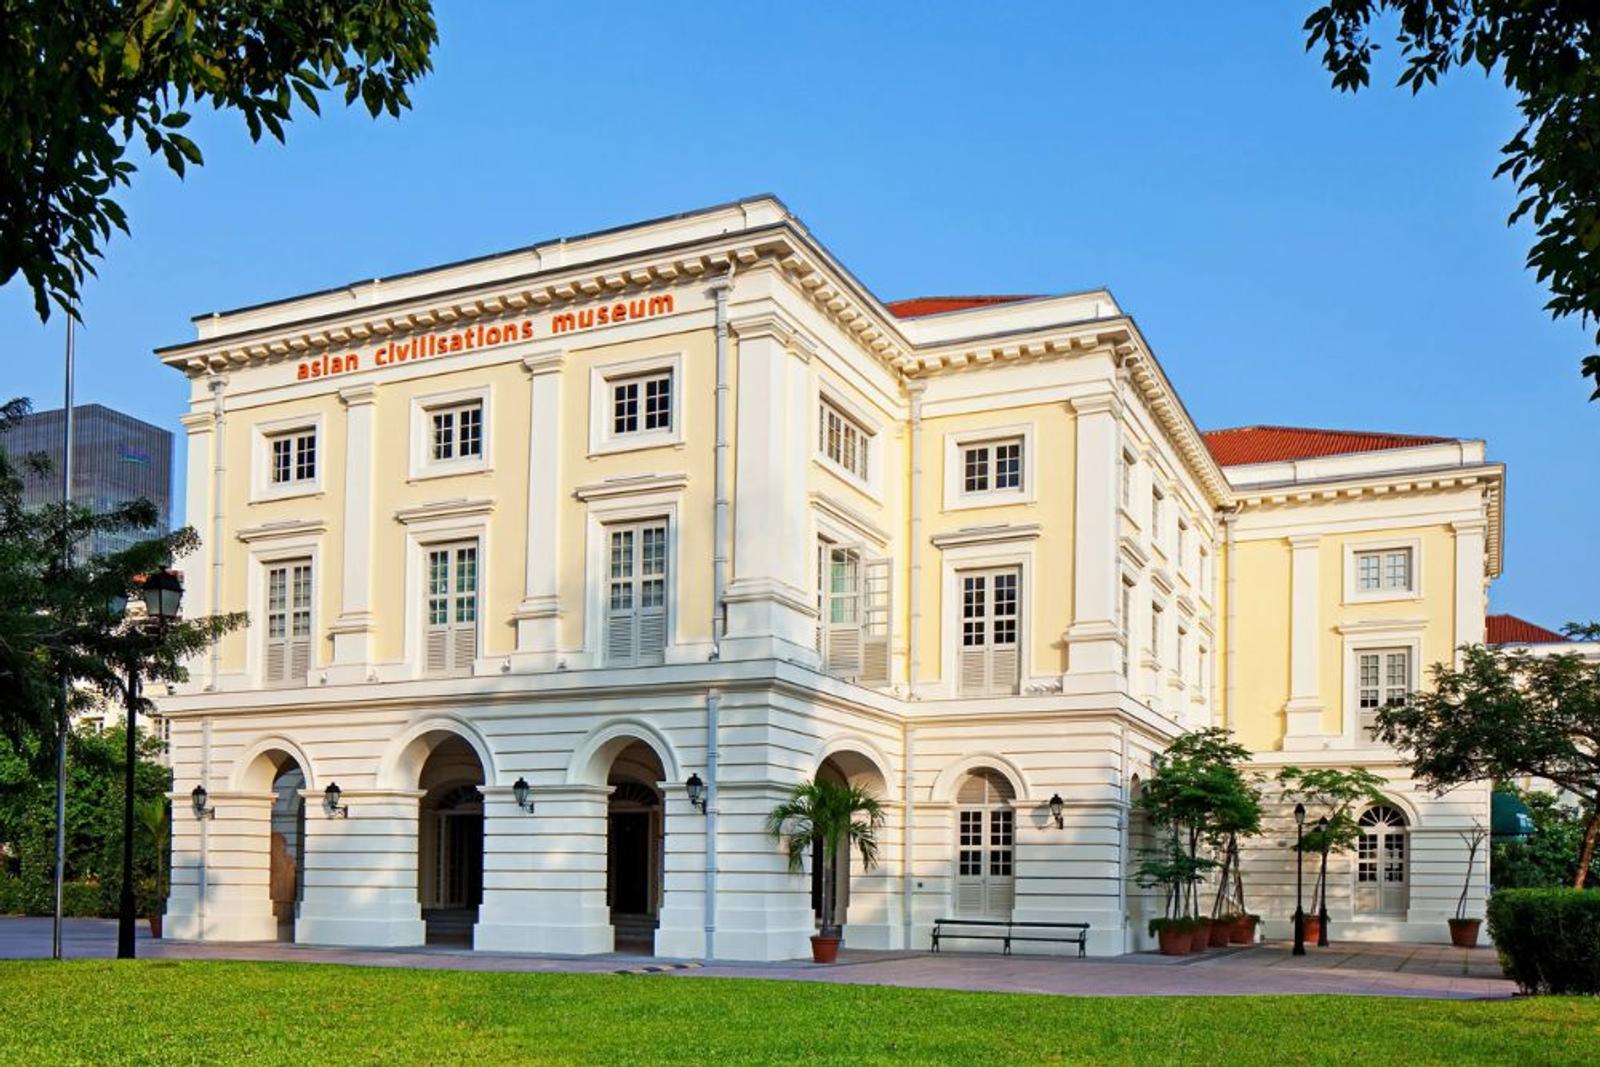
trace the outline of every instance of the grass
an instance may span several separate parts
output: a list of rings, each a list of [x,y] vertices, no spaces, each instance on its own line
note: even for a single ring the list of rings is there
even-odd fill
[[[0,962],[0,1063],[501,1063],[514,1067],[541,1064],[952,1063],[966,1066],[1031,1063],[1142,1064],[1179,1061],[1221,1067],[1250,1064],[1333,1063],[1356,1065],[1484,1062],[1540,1064],[1600,1062],[1600,1000],[1553,998],[1468,1002],[1336,997],[1082,998],[660,976],[478,973],[291,964],[183,961]]]

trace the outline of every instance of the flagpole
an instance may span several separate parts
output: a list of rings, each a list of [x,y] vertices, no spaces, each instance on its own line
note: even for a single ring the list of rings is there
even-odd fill
[[[66,839],[65,813],[67,740],[69,725],[66,677],[59,678],[56,712],[57,728],[56,767],[54,897],[52,935],[52,959],[61,959],[63,955],[62,937]],[[61,554],[64,570],[71,568],[73,547],[68,533],[69,507],[72,499],[75,354],[74,316],[69,312],[66,316],[65,379],[64,384],[62,490],[63,516],[63,540]]]

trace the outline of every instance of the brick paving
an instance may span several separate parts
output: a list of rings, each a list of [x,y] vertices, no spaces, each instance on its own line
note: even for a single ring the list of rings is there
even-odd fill
[[[1294,958],[1286,941],[1171,958],[1152,954],[1100,959],[946,952],[942,953],[845,951],[837,965],[821,966],[801,961],[758,963],[673,961],[623,954],[577,957],[476,952],[444,947],[397,950],[350,949],[266,943],[205,944],[151,940],[141,925],[138,953],[147,958],[243,960],[487,971],[648,974],[652,978],[728,977],[1068,995],[1120,996],[1125,995],[1186,996],[1290,994],[1348,994],[1463,999],[1507,998],[1515,993],[1515,985],[1503,978],[1491,948],[1459,949],[1443,944],[1337,942],[1325,948],[1308,947],[1306,957]],[[0,958],[43,958],[49,956],[50,920],[0,917]],[[115,956],[116,924],[107,920],[68,920],[63,941],[69,958],[102,958]]]

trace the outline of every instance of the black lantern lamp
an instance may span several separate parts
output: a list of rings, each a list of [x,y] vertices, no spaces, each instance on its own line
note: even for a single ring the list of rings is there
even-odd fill
[[[1294,817],[1297,829],[1296,848],[1296,898],[1297,904],[1294,916],[1294,939],[1292,955],[1299,956],[1305,955],[1304,937],[1303,884],[1303,833],[1306,811],[1303,803],[1297,803],[1294,809]]]
[[[1051,816],[1054,820],[1058,829],[1064,828],[1064,799],[1057,793],[1052,796],[1048,802],[1049,811]]]
[[[324,808],[330,818],[348,818],[348,806],[340,803],[342,796],[342,789],[335,783],[329,783],[324,792]]]
[[[215,817],[215,808],[208,804],[208,793],[204,785],[196,785],[190,794],[194,813],[197,819],[211,819]]]
[[[172,569],[164,567],[145,577],[139,589],[149,618],[164,626],[177,618],[179,614],[183,592],[181,577]]]
[[[704,782],[697,773],[692,773],[685,785],[688,798],[693,808],[703,813],[706,811],[706,788]]]
[[[512,787],[513,798],[520,809],[531,814],[533,810],[533,804],[530,798],[530,786],[524,777],[519,777]]]

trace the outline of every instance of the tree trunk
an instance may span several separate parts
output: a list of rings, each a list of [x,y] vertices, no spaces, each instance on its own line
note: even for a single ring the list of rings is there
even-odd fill
[[[824,933],[830,932],[835,925],[834,906],[834,884],[835,874],[832,842],[824,838],[822,853],[822,928]]]
[[[1600,837],[1600,808],[1596,808],[1589,820],[1586,828],[1574,885],[1579,889],[1584,888],[1588,871],[1596,850],[1597,841]]]

